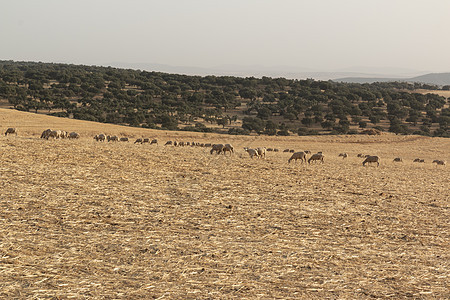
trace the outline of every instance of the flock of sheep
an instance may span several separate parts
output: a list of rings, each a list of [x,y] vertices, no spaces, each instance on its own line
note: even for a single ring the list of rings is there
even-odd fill
[[[219,154],[223,153],[225,155],[234,153],[234,147],[230,144],[216,144],[206,143],[188,142],[166,141],[165,146],[173,145],[174,146],[188,146],[211,147],[210,154],[214,153]],[[320,152],[313,154],[307,160],[307,155],[312,153],[308,150],[296,152],[291,149],[286,149],[282,152],[288,152],[293,153],[288,160],[288,163],[299,160],[303,163],[319,162],[323,164],[324,162],[324,154]],[[68,133],[68,132],[61,130],[57,130],[47,129],[42,132],[40,138],[49,140],[49,138],[56,139],[80,139],[80,134],[73,132]],[[258,147],[254,149],[252,148],[244,147],[244,150],[249,154],[250,158],[260,158],[265,159],[266,153],[272,151],[279,152],[279,149],[275,148]],[[108,135],[102,133],[94,136],[94,140],[101,142],[128,142],[130,138],[124,137],[120,137]],[[380,164],[380,157],[373,155],[364,155],[360,153],[356,156],[363,159],[364,157],[363,166],[370,163],[376,163],[378,167]],[[153,144],[158,144],[158,139],[139,138],[135,140],[134,144],[138,143],[142,144],[146,143]],[[4,135],[13,134],[17,135],[17,128],[7,128]],[[434,159],[432,163],[436,163],[436,165],[447,165],[445,160]],[[344,159],[348,157],[348,153],[341,153],[337,156]],[[412,162],[425,163],[424,159],[417,158]],[[403,162],[402,158],[396,157],[392,162]]]

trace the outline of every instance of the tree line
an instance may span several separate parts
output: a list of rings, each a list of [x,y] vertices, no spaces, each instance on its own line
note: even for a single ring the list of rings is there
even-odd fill
[[[427,84],[399,82],[363,84],[333,82],[309,79],[293,80],[283,78],[216,76],[194,76],[107,67],[31,62],[0,61],[0,98],[5,99],[17,110],[41,112],[63,117],[133,126],[171,130],[187,130],[209,132],[215,131],[233,134],[247,134],[288,135],[293,133],[302,135],[322,133],[341,134],[353,134],[368,127],[402,134],[416,134],[449,137],[450,111],[447,99],[431,92],[427,94],[415,93],[415,89],[449,89]],[[229,126],[239,121],[242,127]],[[209,122],[223,127],[208,126]]]

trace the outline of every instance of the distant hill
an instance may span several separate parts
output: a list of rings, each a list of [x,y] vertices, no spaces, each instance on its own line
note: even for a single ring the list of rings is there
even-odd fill
[[[337,82],[356,83],[363,83],[386,82],[400,81],[409,82],[417,82],[436,85],[441,86],[446,85],[450,85],[450,73],[430,73],[414,77],[408,78],[386,78],[380,77],[382,78],[370,77],[348,77],[333,79]]]

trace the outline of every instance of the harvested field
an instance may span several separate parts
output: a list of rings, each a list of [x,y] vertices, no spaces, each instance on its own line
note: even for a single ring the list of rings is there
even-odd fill
[[[7,127],[18,127],[18,136],[0,136],[0,298],[40,298],[214,299],[219,298],[272,299],[327,298],[336,299],[393,298],[449,298],[450,244],[449,227],[450,167],[430,164],[433,159],[450,160],[450,139],[391,135],[367,136],[277,137],[234,136],[148,130],[58,118],[0,109],[0,126],[3,134]],[[234,144],[235,152],[232,156],[210,155],[208,148],[162,146],[168,140]],[[120,136],[157,138],[160,145],[96,142],[91,137],[101,132]],[[325,153],[325,164],[286,163],[291,154],[281,152],[286,148]],[[82,135],[79,140],[43,140],[38,137],[47,128],[76,131]],[[280,148],[280,152],[268,152],[265,160],[250,159],[243,146]],[[362,166],[358,153],[377,155],[381,158],[381,166]],[[392,163],[394,157],[403,157],[403,163]],[[337,157],[340,152],[348,152],[349,158]],[[418,157],[426,160],[421,164],[411,162]]]

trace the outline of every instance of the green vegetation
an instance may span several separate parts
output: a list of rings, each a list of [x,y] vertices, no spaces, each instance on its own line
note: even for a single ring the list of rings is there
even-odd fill
[[[338,83],[330,81],[302,80],[290,80],[283,78],[247,78],[224,76],[192,76],[105,67],[26,62],[0,61],[0,99],[5,99],[14,109],[52,114],[57,116],[140,127],[173,130],[188,130],[204,132],[220,132],[232,134],[250,134],[285,135],[294,134],[305,135],[322,133],[341,134],[354,134],[369,128],[373,128],[403,134],[416,134],[449,137],[450,111],[447,98],[431,93],[425,94],[413,93],[415,89],[438,89],[437,86],[399,82],[389,83],[358,84]]]

